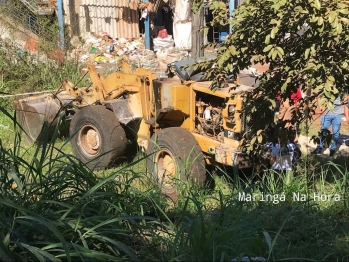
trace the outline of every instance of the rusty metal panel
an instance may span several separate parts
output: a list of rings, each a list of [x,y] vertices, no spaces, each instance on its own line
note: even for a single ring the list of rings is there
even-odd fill
[[[113,38],[139,38],[139,16],[137,8],[138,0],[83,0],[80,6],[79,15],[80,30],[82,35],[86,35],[88,33],[97,33],[106,32]]]
[[[176,110],[180,110],[183,114],[188,115],[190,114],[190,88],[187,87],[189,86],[181,85],[176,85],[171,81],[162,81],[161,96],[160,95],[161,101],[161,107],[164,108],[172,108]]]

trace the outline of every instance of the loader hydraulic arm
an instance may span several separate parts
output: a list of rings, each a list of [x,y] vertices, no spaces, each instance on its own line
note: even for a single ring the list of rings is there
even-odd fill
[[[109,75],[105,78],[97,72],[95,66],[91,65],[88,67],[90,78],[93,84],[89,87],[79,88],[69,81],[65,80],[63,84],[65,91],[70,95],[75,98],[74,104],[78,107],[82,107],[98,103],[103,104],[107,101],[121,96],[124,92],[135,93],[139,92],[141,85],[141,76],[135,72],[131,75],[128,65],[123,64],[123,72],[115,72]]]

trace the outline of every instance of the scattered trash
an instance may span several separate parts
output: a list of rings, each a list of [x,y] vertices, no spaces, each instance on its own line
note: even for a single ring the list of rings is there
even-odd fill
[[[127,42],[128,41],[124,38],[122,38],[118,41],[122,44],[126,44]]]
[[[81,60],[82,62],[89,58],[89,56],[87,55],[82,55],[81,58],[80,62]]]
[[[254,67],[249,67],[249,68],[242,70],[241,73],[251,76],[256,77],[256,76],[260,76],[262,74]]]
[[[154,4],[150,2],[144,2],[140,4],[139,7],[140,10],[147,10],[147,12],[153,12],[154,10]]]
[[[142,12],[140,20],[145,19],[143,20],[147,19],[148,15],[148,10],[146,9],[145,8]]]
[[[165,29],[159,31],[158,35],[159,36],[153,39],[154,51],[145,49],[145,41],[143,37],[132,39],[121,38],[115,39],[110,37],[107,32],[102,32],[98,34],[91,34],[85,41],[81,42],[75,41],[76,45],[69,55],[73,59],[75,59],[85,67],[80,71],[86,72],[88,63],[97,65],[102,64],[110,64],[114,68],[119,61],[125,59],[129,61],[132,69],[142,68],[160,71],[165,71],[167,68],[167,64],[172,63],[170,62],[181,60],[189,56],[189,53],[174,47],[175,43],[171,34],[170,36]]]
[[[97,48],[93,47],[92,46],[89,50],[90,53],[96,53],[97,52]]]
[[[171,35],[167,35],[166,37],[159,37],[153,39],[154,49],[154,50],[158,50],[160,48],[173,48],[174,46],[174,41]],[[166,35],[164,34],[162,34],[162,36]]]

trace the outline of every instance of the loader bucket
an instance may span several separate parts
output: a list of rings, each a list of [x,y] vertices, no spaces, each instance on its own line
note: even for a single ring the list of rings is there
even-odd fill
[[[43,95],[39,96],[31,97],[17,100],[13,103],[16,113],[17,117],[17,121],[24,131],[25,135],[25,140],[26,144],[31,144],[35,142],[40,140],[42,136],[43,126],[44,122],[47,121],[49,127],[48,134],[49,138],[51,137],[58,121],[58,114],[60,110],[60,104],[58,100],[53,98],[49,95]]]

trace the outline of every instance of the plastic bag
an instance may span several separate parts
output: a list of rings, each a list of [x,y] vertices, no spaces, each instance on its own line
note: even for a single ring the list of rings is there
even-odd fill
[[[162,29],[161,31],[160,29],[157,35],[157,37],[164,38],[168,37],[168,34],[166,29]]]
[[[174,46],[174,41],[171,35],[169,35],[165,38],[155,38],[153,39],[154,49],[156,50],[162,47],[163,48],[170,48]]]
[[[189,23],[175,23],[173,26],[174,36],[175,42],[175,46],[180,49],[183,49],[190,50],[192,46],[191,22],[187,22]]]

